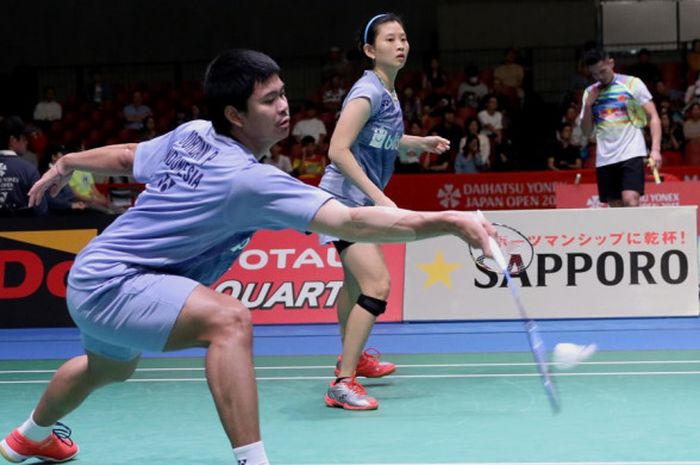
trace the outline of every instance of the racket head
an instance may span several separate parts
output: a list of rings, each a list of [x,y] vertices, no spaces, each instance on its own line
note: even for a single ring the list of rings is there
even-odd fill
[[[508,268],[508,272],[512,275],[517,275],[525,271],[531,264],[534,258],[534,247],[527,237],[515,228],[499,223],[491,223],[496,231],[496,236],[494,239],[500,248]],[[480,267],[488,271],[496,273],[503,274],[504,270],[494,258],[486,256],[481,248],[470,246],[470,253],[475,263]]]

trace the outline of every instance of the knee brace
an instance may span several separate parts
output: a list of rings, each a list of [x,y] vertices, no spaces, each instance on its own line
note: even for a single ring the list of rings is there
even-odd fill
[[[356,303],[371,314],[378,317],[386,311],[387,301],[364,295],[365,294],[360,294]]]

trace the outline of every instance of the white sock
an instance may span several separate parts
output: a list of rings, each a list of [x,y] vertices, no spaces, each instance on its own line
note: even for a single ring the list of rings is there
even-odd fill
[[[34,422],[33,417],[34,412],[33,410],[28,419],[18,428],[20,433],[25,437],[31,440],[36,442],[41,441],[47,438],[51,433],[55,425],[46,426],[42,426],[38,425]]]
[[[235,448],[233,450],[238,465],[269,465],[269,462],[265,452],[264,446],[262,441],[258,441],[247,445]]]

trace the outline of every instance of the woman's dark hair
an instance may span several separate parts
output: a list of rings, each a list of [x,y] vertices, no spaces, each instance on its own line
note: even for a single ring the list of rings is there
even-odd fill
[[[404,26],[402,19],[397,15],[393,13],[386,13],[375,16],[362,25],[361,29],[358,32],[358,37],[357,41],[359,50],[363,52],[365,43],[366,44],[374,45],[379,27],[383,24],[391,22],[398,22],[403,28]]]
[[[567,122],[561,122],[558,126],[557,130],[560,134],[565,128],[569,127],[567,128],[573,129],[573,127],[571,123]]]
[[[231,49],[221,53],[208,65],[205,75],[203,85],[205,104],[212,121],[213,126],[218,134],[230,135],[231,124],[225,116],[224,111],[225,107],[230,105],[242,112],[247,111],[247,100],[252,94],[256,83],[262,83],[272,76],[280,74],[280,69],[277,63],[271,58],[263,53],[255,51],[242,49]]]
[[[466,119],[464,125],[464,129],[467,134],[469,134],[469,126],[474,122],[478,123],[477,124],[477,133],[481,132],[482,126],[478,118],[473,117],[469,117],[471,118]]]
[[[466,139],[463,151],[466,154],[469,150],[469,145],[474,141],[478,142],[477,143],[477,152],[480,148],[480,143],[479,139],[476,134],[468,133],[465,135]]]

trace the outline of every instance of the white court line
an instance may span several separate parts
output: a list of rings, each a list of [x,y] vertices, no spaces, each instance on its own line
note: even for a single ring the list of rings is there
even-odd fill
[[[397,368],[436,368],[501,367],[536,366],[534,362],[497,362],[492,363],[465,363],[443,364],[403,364],[397,365]],[[578,363],[581,365],[600,366],[607,365],[645,365],[668,364],[700,364],[700,360],[640,360],[636,361],[591,361]],[[308,365],[306,366],[269,366],[255,367],[256,370],[293,370],[316,369],[331,369],[336,367],[333,365]],[[165,372],[170,371],[174,372],[189,371],[204,371],[204,367],[145,367],[143,368],[137,368],[135,372]],[[43,370],[0,370],[0,375],[5,374],[27,374],[54,373],[57,369],[45,369]],[[551,363],[548,365],[555,365]]]
[[[501,374],[489,373],[487,374],[446,374],[424,375],[392,375],[391,378],[412,379],[444,379],[467,378],[516,378],[539,377],[539,373],[505,373]],[[667,376],[700,375],[700,371],[660,371],[658,372],[601,372],[579,373],[551,373],[555,377],[620,376]],[[207,378],[133,378],[126,381],[131,382],[145,383],[154,382],[205,382]],[[329,376],[281,376],[279,377],[256,377],[256,381],[295,381],[318,380],[328,380]],[[0,384],[33,384],[48,383],[50,380],[0,380]]]
[[[598,461],[594,462],[588,461],[583,462],[497,462],[464,462],[456,463],[452,462],[446,463],[422,463],[418,462],[410,463],[395,463],[373,464],[334,464],[337,465],[700,465],[700,461]],[[310,465],[325,465],[323,464],[307,464]]]

